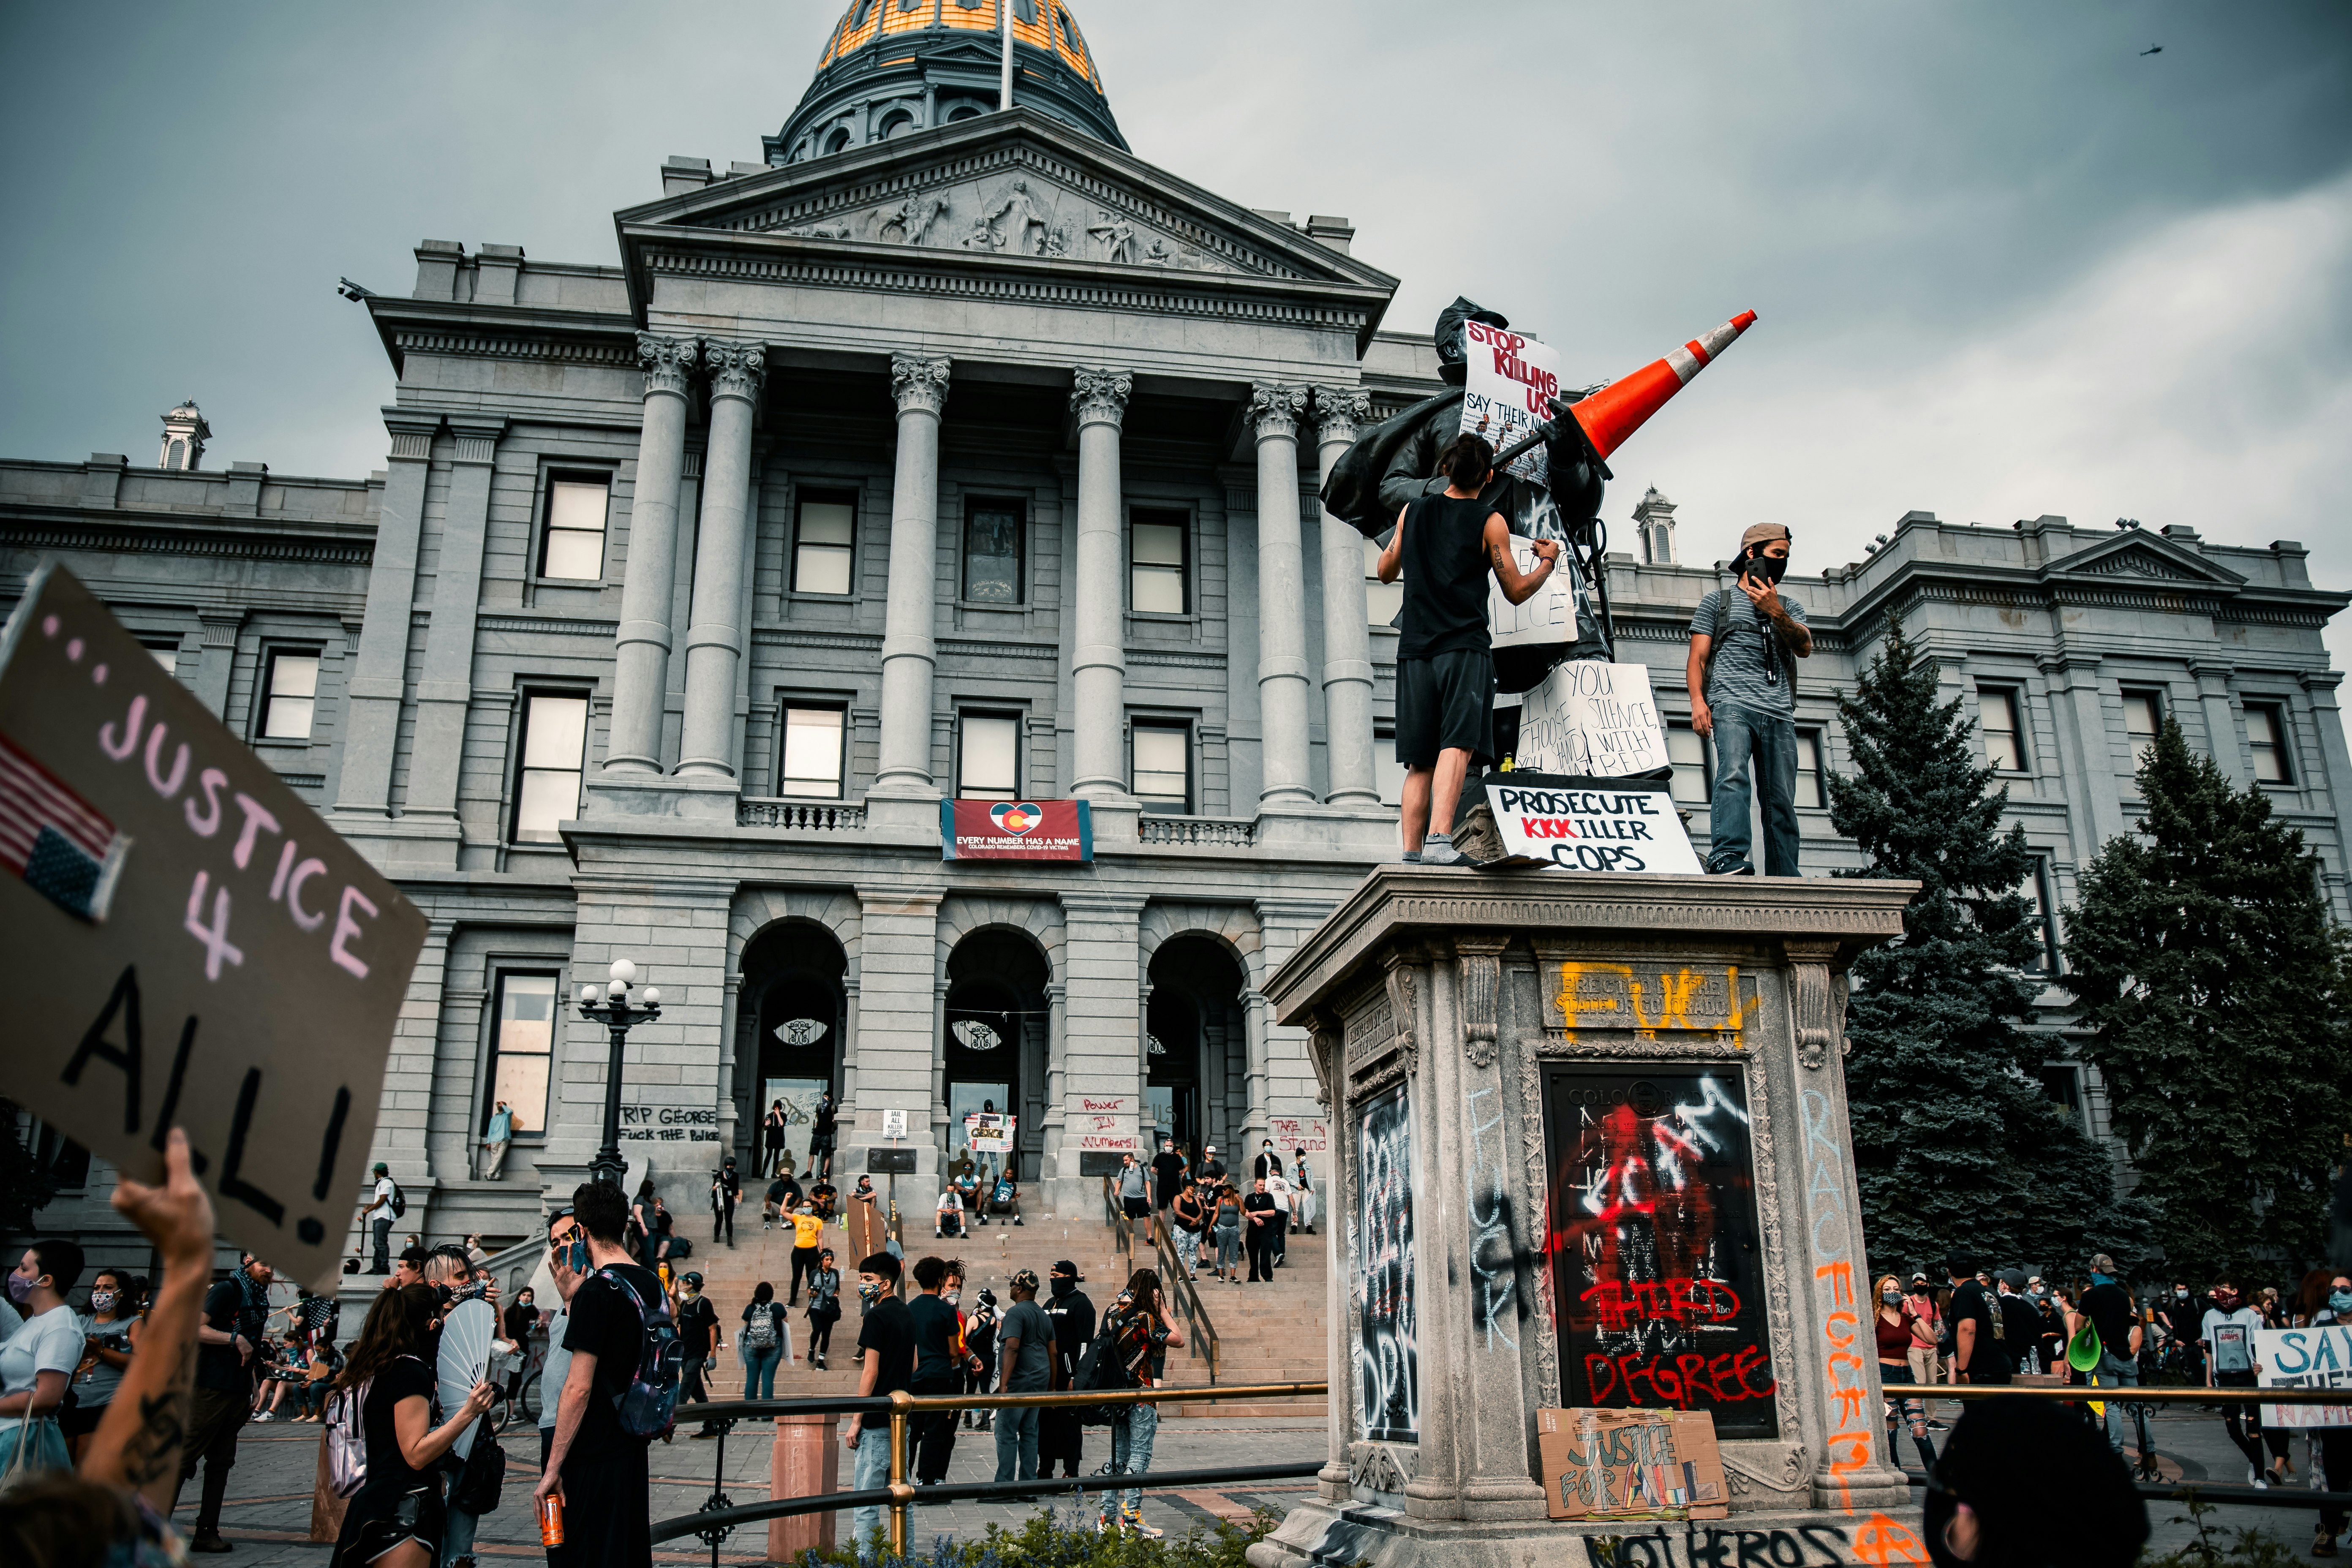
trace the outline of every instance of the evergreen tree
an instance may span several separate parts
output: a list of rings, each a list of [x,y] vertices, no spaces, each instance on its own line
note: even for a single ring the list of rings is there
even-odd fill
[[[1847,1077],[1865,1238],[1875,1270],[1936,1267],[1954,1250],[1976,1255],[1985,1268],[2018,1263],[2075,1268],[2093,1251],[2108,1250],[2126,1268],[2148,1249],[2150,1213],[2145,1202],[2116,1200],[2110,1159],[2042,1089],[2036,1069],[2048,1053],[2044,1039],[2023,1029],[2041,984],[2026,972],[2040,937],[2020,888],[2032,864],[2021,827],[2000,828],[2007,791],[1991,789],[1992,770],[1977,764],[1970,721],[1954,701],[1937,703],[1936,670],[1890,616],[1888,634],[1852,697],[1840,699],[1856,772],[1828,778],[1832,823],[1872,858],[1862,877],[1917,879],[1922,887],[1905,910],[1902,938],[1863,952],[1854,963],[1847,1028],[1852,1044]]]
[[[2146,813],[2133,833],[2109,841],[2083,877],[2065,945],[2076,1018],[2088,1031],[2082,1054],[2098,1065],[2110,1094],[2113,1121],[2165,1215],[2158,1233],[2176,1273],[2199,1281],[2245,1265],[2255,1251],[2310,1265],[2326,1258],[2331,1164],[2341,1160],[2352,1060],[2346,1045],[2346,954],[2319,887],[2318,860],[2297,830],[2280,825],[2258,786],[2237,792],[2210,758],[2190,753],[2177,723],[2168,720],[2137,771]]]

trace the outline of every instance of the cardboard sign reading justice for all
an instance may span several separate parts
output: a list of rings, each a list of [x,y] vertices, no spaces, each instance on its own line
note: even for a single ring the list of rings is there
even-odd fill
[[[160,1183],[167,1130],[184,1125],[223,1232],[294,1278],[324,1289],[337,1273],[371,1145],[392,1032],[426,931],[426,919],[151,656],[70,574],[52,564],[36,572],[0,642],[0,918],[20,977],[11,1040],[0,1058],[0,1088],[135,1179]]]

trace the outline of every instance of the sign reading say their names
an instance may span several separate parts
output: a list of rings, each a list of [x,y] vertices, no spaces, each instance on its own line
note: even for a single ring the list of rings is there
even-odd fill
[[[1664,726],[1657,713],[1646,666],[1574,659],[1559,666],[1523,697],[1514,767],[1549,773],[1618,779],[1670,766]]]
[[[0,1089],[137,1180],[160,1184],[168,1130],[183,1125],[223,1232],[296,1279],[327,1289],[359,1205],[392,1035],[427,926],[424,914],[325,824],[62,567],[37,569],[0,639],[0,919],[19,978],[7,1049],[0,1052]]]
[[[1703,874],[1665,783],[1644,781],[1618,784],[1513,773],[1490,775],[1485,784],[1486,798],[1508,853],[1572,871],[1594,873]]]
[[[2255,1331],[2253,1352],[2260,1368],[2259,1384],[2263,1388],[2344,1389],[2345,1405],[2262,1405],[2262,1425],[2273,1428],[2352,1426],[2352,1324],[2327,1323],[2293,1329]]]

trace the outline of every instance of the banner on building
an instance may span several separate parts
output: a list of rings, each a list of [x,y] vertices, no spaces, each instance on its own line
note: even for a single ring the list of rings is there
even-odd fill
[[[1074,1109],[1081,1152],[1122,1153],[1141,1153],[1139,1097],[1133,1095],[1079,1095]]]
[[[1475,321],[1466,323],[1467,374],[1461,431],[1484,437],[1497,451],[1533,431],[1536,426],[1551,417],[1547,400],[1560,392],[1560,352],[1525,335]],[[1508,465],[1507,471],[1541,486],[1548,479],[1548,454],[1540,444]]]
[[[1561,664],[1522,697],[1517,741],[1513,753],[1515,769],[1556,774],[1619,779],[1670,767],[1664,726],[1656,709],[1646,666],[1579,659]]]
[[[998,801],[944,799],[940,802],[943,859],[972,859],[1088,861],[1092,859],[1090,804],[1085,800]]]
[[[0,1090],[137,1180],[160,1183],[168,1129],[184,1126],[221,1231],[297,1280],[324,1290],[337,1275],[361,1199],[393,1031],[426,932],[426,919],[158,662],[71,574],[51,564],[36,571],[0,641],[0,920],[18,976]]]
[[[1329,1149],[1328,1123],[1321,1118],[1273,1117],[1269,1119],[1269,1135],[1278,1152],[1304,1150],[1310,1154],[1326,1154]]]
[[[1664,781],[1605,782],[1517,772],[1488,775],[1483,787],[1507,855],[1578,872],[1604,873],[1703,874]]]
[[[2352,1426],[2352,1324],[2329,1323],[2301,1328],[2254,1331],[2254,1356],[2260,1366],[2259,1385],[2264,1388],[2345,1389],[2345,1405],[2262,1405],[2261,1420],[2266,1428]]]

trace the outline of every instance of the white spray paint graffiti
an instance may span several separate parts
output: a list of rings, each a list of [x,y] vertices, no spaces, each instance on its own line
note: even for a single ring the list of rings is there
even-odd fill
[[[1363,1107],[1358,1118],[1359,1215],[1362,1271],[1360,1312],[1362,1411],[1365,1436],[1375,1440],[1418,1441],[1417,1356],[1412,1194],[1411,1104],[1402,1085]]]

